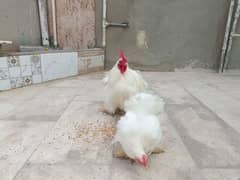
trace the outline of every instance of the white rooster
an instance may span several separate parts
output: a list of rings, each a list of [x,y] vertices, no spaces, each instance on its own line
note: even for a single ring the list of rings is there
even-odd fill
[[[164,108],[164,103],[162,99],[158,96],[146,93],[140,93],[127,100],[125,104],[124,109],[126,113],[118,122],[117,126],[117,130],[114,141],[120,143],[123,150],[128,157],[134,160],[141,165],[146,167],[148,162],[148,157],[155,149],[159,145],[162,135],[161,127],[159,117],[160,119]]]
[[[132,70],[128,65],[127,60],[124,56],[123,52],[121,50],[120,53],[120,58],[114,66],[106,75],[106,76],[103,80],[105,87],[106,95],[104,105],[104,111],[105,111],[111,114],[114,114],[117,109],[123,109],[124,102],[130,97],[140,92],[143,92],[148,86],[146,82],[142,77],[139,72]]]

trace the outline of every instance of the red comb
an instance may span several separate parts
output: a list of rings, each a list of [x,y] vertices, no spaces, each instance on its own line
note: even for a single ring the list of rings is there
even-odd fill
[[[122,60],[122,61],[127,62],[127,60],[124,55],[122,50],[121,49],[119,53]]]

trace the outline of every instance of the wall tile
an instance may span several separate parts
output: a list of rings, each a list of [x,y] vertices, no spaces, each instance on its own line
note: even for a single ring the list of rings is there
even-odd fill
[[[32,74],[32,70],[31,66],[21,66],[21,75],[24,76],[31,76]]]
[[[21,76],[21,71],[19,66],[15,66],[17,67],[10,67],[9,70],[10,78],[16,78]]]
[[[78,74],[78,57],[76,52],[70,52],[72,53],[68,53],[42,54],[41,57],[42,73],[43,81],[45,81],[62,78],[64,77],[73,76]]]
[[[8,68],[8,64],[7,57],[0,57],[0,68]]]
[[[10,81],[11,80],[8,79],[4,80],[0,80],[0,91],[5,90],[7,90],[11,88]]]
[[[0,80],[9,79],[9,72],[8,68],[0,68]]]
[[[43,82],[45,81],[67,77],[77,75],[80,73],[90,72],[94,70],[96,71],[104,67],[104,56],[102,52],[88,51],[83,51],[79,52],[60,52],[37,55],[12,56],[6,57],[0,57],[0,90],[20,87]]]
[[[35,75],[40,75],[42,71],[41,68],[41,55],[34,55],[32,56],[31,57],[31,62],[32,74]]]
[[[33,75],[32,78],[32,83],[35,84],[43,82],[42,81],[42,76],[40,75]]]
[[[81,72],[86,70],[87,68],[86,64],[84,63],[84,59],[82,57],[78,57],[78,69],[80,74]]]
[[[36,67],[40,67],[41,65],[41,55],[32,55],[31,58],[31,64]]]
[[[19,56],[20,67],[21,66],[31,66],[30,56],[31,57],[30,55],[25,55],[27,56]]]
[[[41,71],[41,67],[33,66],[32,64],[31,69],[33,75],[37,75],[41,74],[42,70]]]
[[[23,78],[21,77],[17,78],[14,78],[10,79],[11,88],[16,88],[25,86],[24,85]]]
[[[92,55],[92,53],[88,53],[88,54],[85,52],[86,53],[81,56],[81,54],[79,55],[78,64],[79,74],[83,74],[88,72],[92,72],[96,71],[103,70],[104,66],[104,55],[100,54]]]
[[[8,58],[7,56],[8,66],[9,67],[13,67],[20,66],[19,57],[17,56],[9,56]]]
[[[96,67],[103,67],[104,65],[104,56],[92,56],[91,58],[90,56],[91,62],[88,66],[89,68]]]
[[[33,84],[32,83],[32,76],[25,76],[27,77],[23,77],[23,85],[25,86]]]

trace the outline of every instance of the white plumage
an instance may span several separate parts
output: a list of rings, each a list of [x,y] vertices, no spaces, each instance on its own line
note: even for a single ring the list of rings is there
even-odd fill
[[[124,103],[128,98],[140,92],[143,92],[147,87],[148,86],[146,82],[142,77],[139,72],[132,70],[128,65],[126,60],[124,56],[120,53],[121,58],[120,58],[111,70],[107,73],[106,74],[104,80],[103,78],[103,82],[105,86],[105,96],[106,94],[105,101],[105,110],[113,114],[116,110],[118,108],[123,109]],[[127,69],[123,69],[121,72],[121,68],[125,68]]]
[[[146,157],[151,154],[154,149],[160,142],[162,135],[161,127],[159,118],[162,118],[161,113],[163,112],[164,104],[163,100],[158,96],[146,93],[139,93],[126,101],[124,108],[126,112],[125,116],[121,117],[117,125],[117,131],[115,137],[115,141],[119,142],[125,152],[129,158],[134,159],[141,164],[145,166],[147,162]]]
[[[136,112],[143,113],[143,112],[149,114],[157,115],[163,112],[164,107],[164,103],[163,99],[156,95],[154,95],[149,93],[141,92],[143,93],[139,93],[132,97],[127,101],[125,102],[124,106],[124,110]]]

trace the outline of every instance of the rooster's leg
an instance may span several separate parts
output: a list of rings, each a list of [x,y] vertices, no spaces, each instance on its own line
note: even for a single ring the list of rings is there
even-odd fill
[[[113,146],[113,152],[112,150],[113,157],[117,158],[128,159],[128,157],[124,151],[123,150],[120,144],[119,143],[115,143]]]
[[[160,147],[162,146],[158,145],[157,145],[153,151],[152,153],[154,154],[158,154],[166,152]]]
[[[110,110],[107,108],[105,107],[107,106],[102,106],[100,110],[102,112],[109,115],[114,116],[115,111],[114,110]]]
[[[115,112],[115,114],[121,116],[125,115],[125,111],[119,108],[117,108]]]

